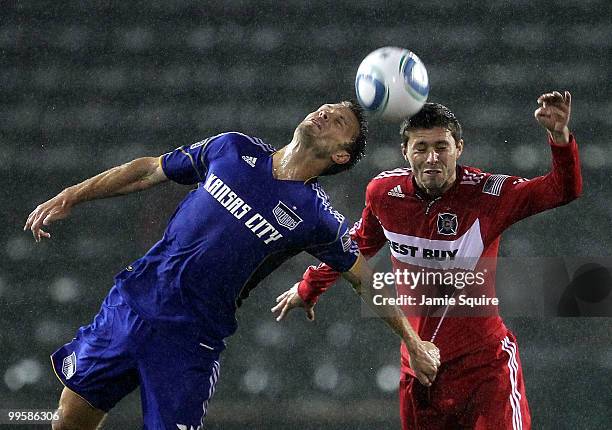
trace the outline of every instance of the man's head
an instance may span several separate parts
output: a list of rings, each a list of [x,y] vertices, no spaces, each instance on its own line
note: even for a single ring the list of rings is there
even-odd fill
[[[453,113],[443,105],[436,103],[426,103],[418,113],[403,122],[400,129],[400,134],[402,138],[402,153],[412,168],[417,185],[431,196],[439,196],[450,188],[456,180],[456,163],[463,150],[462,127]]]
[[[299,140],[313,149],[317,157],[329,160],[329,167],[319,175],[332,175],[350,169],[364,156],[368,129],[368,125],[360,105],[352,101],[344,101],[336,104],[326,104],[308,115],[297,127],[294,134]]]

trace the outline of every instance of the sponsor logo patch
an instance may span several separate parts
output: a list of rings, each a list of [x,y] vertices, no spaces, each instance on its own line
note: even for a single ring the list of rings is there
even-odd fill
[[[255,166],[257,159],[256,157],[248,156],[242,156],[241,158],[249,165],[252,167],[256,167]]]
[[[62,364],[62,372],[65,377],[67,380],[71,378],[76,372],[76,361],[77,361],[75,352],[72,353],[72,354],[64,358]]]
[[[446,270],[456,268],[474,270],[484,249],[479,221],[477,218],[470,227],[460,237],[446,238],[434,240],[392,232],[382,227],[386,238],[390,241],[391,253],[394,258],[404,263],[419,266]]]
[[[283,202],[279,201],[275,208],[272,211],[279,225],[280,225],[290,230],[294,230],[303,220],[290,208],[285,204]]]
[[[406,197],[402,190],[400,185],[398,185],[389,190],[387,194],[390,196],[402,198]]]
[[[446,213],[439,213],[437,220],[437,229],[439,234],[446,235],[456,235],[457,233],[458,222],[456,214]]]

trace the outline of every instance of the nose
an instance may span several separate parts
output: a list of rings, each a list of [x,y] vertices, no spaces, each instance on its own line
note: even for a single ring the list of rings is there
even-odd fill
[[[428,154],[426,161],[428,164],[432,164],[433,165],[437,163],[439,158],[439,156],[437,152],[435,151],[430,151]]]
[[[318,116],[320,117],[318,118],[321,118],[326,121],[328,120],[328,115],[326,111],[320,111]]]

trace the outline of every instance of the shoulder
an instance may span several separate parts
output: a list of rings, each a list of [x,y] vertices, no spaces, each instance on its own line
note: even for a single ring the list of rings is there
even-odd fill
[[[190,149],[194,149],[201,146],[205,147],[212,144],[219,148],[223,146],[228,147],[252,148],[267,153],[272,153],[277,150],[271,145],[263,141],[262,139],[239,132],[235,131],[230,131],[222,133],[207,138],[191,145]]]
[[[476,188],[483,183],[483,180],[490,175],[490,173],[484,172],[478,168],[474,167],[466,166],[459,166],[457,175],[457,179],[460,185],[465,185],[469,187],[474,187]]]
[[[412,169],[408,167],[398,168],[390,170],[383,171],[374,177],[371,181],[371,183],[375,181],[380,181],[389,178],[403,176],[408,176],[412,174]]]
[[[272,153],[276,151],[276,148],[257,137],[248,135],[240,132],[234,131],[223,133],[223,138],[230,142],[248,147],[251,146],[267,153]]]
[[[394,187],[402,184],[403,188],[406,188],[406,183],[411,184],[406,180],[411,178],[412,174],[412,169],[407,167],[403,168],[398,168],[391,170],[384,171],[373,177],[368,184],[366,191],[366,195],[370,197],[382,193],[386,193]],[[397,192],[401,194],[410,191],[402,189],[401,192],[398,188]]]
[[[461,170],[460,185],[465,189],[472,189],[481,193],[493,196],[500,196],[505,185],[509,183],[515,185],[518,183],[526,181],[525,179],[505,174],[484,172],[477,168],[466,166],[461,166]]]
[[[309,185],[311,188],[315,198],[316,202],[317,210],[319,217],[323,219],[334,220],[338,223],[343,223],[345,219],[343,215],[332,207],[329,197],[319,182],[314,182]]]

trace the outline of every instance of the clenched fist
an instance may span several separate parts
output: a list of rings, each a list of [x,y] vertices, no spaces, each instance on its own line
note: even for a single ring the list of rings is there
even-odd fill
[[[551,135],[555,143],[560,144],[565,144],[569,143],[569,130],[568,125],[571,112],[571,94],[565,90],[563,95],[557,91],[541,95],[537,100],[539,107],[534,113],[536,119]]]

